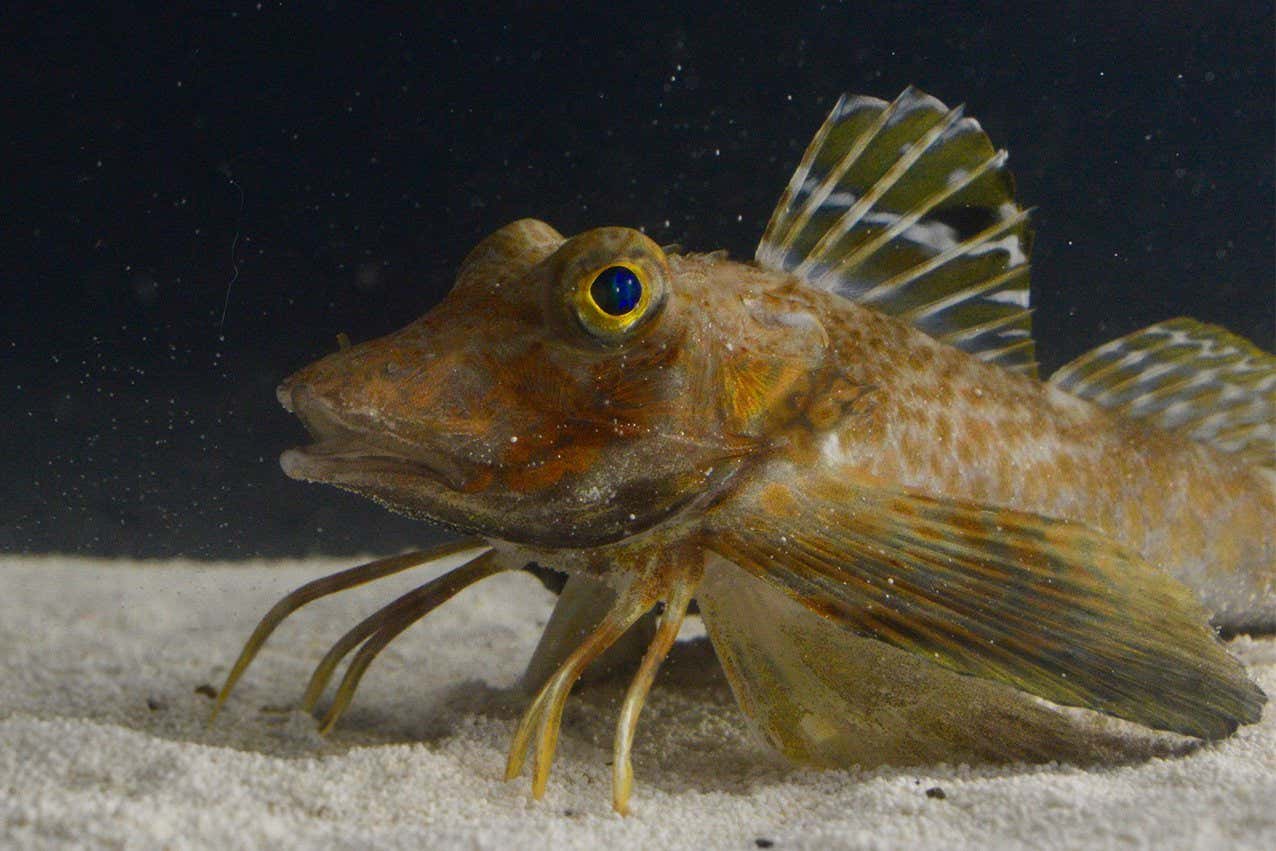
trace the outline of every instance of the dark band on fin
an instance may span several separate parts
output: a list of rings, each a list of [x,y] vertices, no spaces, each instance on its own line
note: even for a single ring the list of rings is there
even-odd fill
[[[911,87],[891,103],[863,96],[841,98],[811,143],[776,208],[755,255],[761,266],[796,274],[810,284],[907,320],[931,335],[987,361],[1036,377],[1030,321],[1028,263],[1031,239],[1026,212],[1015,203],[1004,151],[996,151],[976,120]]]
[[[1241,457],[1253,465],[1276,469],[1276,358],[1226,329],[1187,318],[1164,321],[1100,346],[1059,369],[1050,379],[1051,385],[1134,419],[1141,419]]]

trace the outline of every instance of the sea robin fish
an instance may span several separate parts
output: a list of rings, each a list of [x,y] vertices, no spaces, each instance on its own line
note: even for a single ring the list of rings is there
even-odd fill
[[[280,601],[254,632],[221,691],[219,706],[271,631],[293,610],[318,597],[464,551],[469,561],[384,607],[342,637],[318,666],[302,703],[313,710],[343,657],[356,652],[322,724],[327,730],[348,705],[366,665],[399,633],[470,583],[534,563],[569,575],[525,679],[534,695],[513,737],[506,776],[517,777],[531,752],[534,796],[543,796],[567,695],[588,665],[640,622],[646,648],[619,712],[613,769],[613,806],[626,812],[632,781],[630,753],[639,711],[690,607],[698,611],[740,706],[768,740],[795,762],[827,766],[1069,758],[1075,720],[1051,704],[1089,708],[1158,729],[1214,740],[1259,719],[1265,698],[1214,632],[1276,629],[1276,359],[1239,337],[1190,319],[1172,319],[1105,345],[1039,381],[1030,329],[1027,214],[1015,203],[1005,161],[975,121],[912,88],[890,104],[870,97],[842,97],[805,153],[750,263],[661,247],[636,230],[608,226],[565,238],[542,221],[518,220],[487,237],[462,262],[453,291],[423,318],[388,336],[339,350],[287,378],[277,394],[316,440],[281,457],[288,476],[346,487],[394,509],[474,536],[442,547],[378,561],[312,582]]]

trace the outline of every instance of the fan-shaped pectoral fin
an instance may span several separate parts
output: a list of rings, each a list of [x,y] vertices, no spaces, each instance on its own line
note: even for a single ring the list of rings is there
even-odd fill
[[[705,626],[740,706],[764,739],[795,763],[825,767],[1064,760],[1085,763],[1112,751],[1114,745],[1101,735],[1083,736],[1065,715],[1004,684],[958,674],[920,656],[853,633],[807,609],[780,590],[724,559],[711,559],[696,597]]]
[[[1000,683],[1057,703],[1094,709],[1151,727],[1207,739],[1220,738],[1259,718],[1266,697],[1210,630],[1207,612],[1180,582],[1105,536],[1075,523],[1003,508],[912,493],[876,484],[813,474],[796,480],[764,483],[716,511],[706,546],[851,636],[882,642],[956,673]],[[805,664],[815,669],[844,667],[834,679],[852,677],[855,669],[833,652],[833,632],[811,628],[809,638],[794,644],[791,623],[752,616],[747,627],[769,637],[772,646],[752,655],[782,654],[777,671]],[[719,606],[716,645],[740,616]],[[747,634],[725,645],[750,646]],[[708,609],[715,612],[711,582]]]

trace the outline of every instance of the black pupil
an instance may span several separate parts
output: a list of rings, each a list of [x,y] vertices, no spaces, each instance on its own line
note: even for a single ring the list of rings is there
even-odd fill
[[[642,286],[636,275],[631,269],[619,266],[607,268],[597,276],[591,286],[591,296],[599,308],[610,315],[619,316],[629,313],[639,302],[642,292]]]

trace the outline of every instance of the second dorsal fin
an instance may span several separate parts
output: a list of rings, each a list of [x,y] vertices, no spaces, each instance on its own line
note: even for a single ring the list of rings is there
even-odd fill
[[[1228,330],[1185,317],[1162,322],[1102,345],[1060,368],[1050,379],[1050,383],[1070,393],[1132,418],[1141,419],[1236,455],[1257,466],[1276,468],[1276,358]]]
[[[891,104],[867,96],[842,97],[813,139],[776,208],[755,254],[760,265],[797,274],[810,284],[905,319],[940,340],[1015,371],[1035,376],[1036,366],[1030,324],[1028,258],[1031,243],[1026,212],[1015,203],[1005,152],[995,150],[977,121],[910,86]]]

